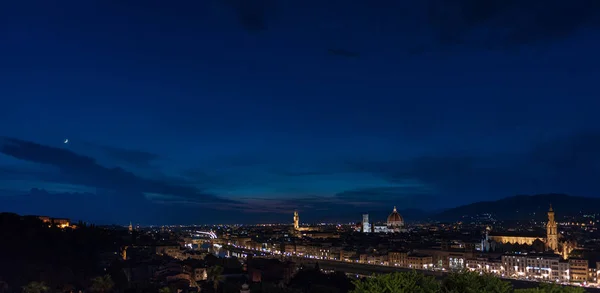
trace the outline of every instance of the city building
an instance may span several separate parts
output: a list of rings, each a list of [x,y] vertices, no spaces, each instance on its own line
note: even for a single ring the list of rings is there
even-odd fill
[[[504,276],[505,272],[504,265],[503,267],[502,259],[498,258],[474,258],[472,259],[467,259],[465,265],[468,270],[483,273],[493,274],[501,276]]]
[[[511,244],[526,245],[535,247],[544,245],[545,250],[562,255],[563,259],[567,259],[569,254],[577,246],[573,242],[560,239],[560,235],[558,232],[557,224],[555,220],[555,214],[551,205],[548,212],[548,221],[546,225],[546,235],[537,235],[534,233],[508,233],[504,232],[498,233],[490,232],[489,227],[486,231],[486,235],[481,245],[483,251],[487,252],[495,250],[497,243],[504,244]]]
[[[570,262],[563,261],[560,256],[552,253],[524,253],[520,254],[507,254],[502,256],[503,271],[508,277],[531,279],[538,279],[543,281],[558,282],[567,282],[571,279],[570,272]],[[587,267],[584,274],[585,276],[587,273]]]
[[[580,283],[586,283],[588,280],[589,262],[587,259],[571,258],[569,260],[570,276],[571,282]]]
[[[367,214],[363,214],[362,217],[363,218],[362,223],[361,232],[366,233],[368,233],[373,232],[371,226],[371,225],[369,222],[369,215]]]
[[[361,224],[361,232],[366,233],[374,232],[375,233],[390,233],[399,232],[403,231],[404,224],[404,220],[402,216],[398,212],[395,206],[394,207],[392,213],[388,216],[385,225],[377,225],[369,223],[369,214],[363,214],[363,220]]]
[[[300,217],[298,211],[294,211],[293,221],[293,225],[291,231],[292,234],[298,236],[296,237],[301,237],[302,235],[301,231],[302,232],[316,231],[320,231],[321,230],[317,227],[302,227],[300,224]]]
[[[398,213],[396,207],[394,206],[392,213],[388,216],[387,220],[387,224],[388,228],[392,229],[401,228],[404,226],[404,220],[402,216]]]
[[[44,223],[48,223],[49,225],[53,225],[58,227],[61,228],[65,228],[69,227],[74,228],[69,219],[63,218],[53,218],[46,216],[39,216],[38,218],[44,222]]]

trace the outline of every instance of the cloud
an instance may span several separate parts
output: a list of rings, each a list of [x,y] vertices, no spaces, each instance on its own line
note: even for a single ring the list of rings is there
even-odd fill
[[[276,175],[284,176],[289,177],[300,177],[315,176],[330,175],[335,173],[331,171],[316,171],[318,170],[310,171],[301,171],[281,170],[272,170],[271,172]]]
[[[424,201],[434,197],[433,190],[420,184],[413,184],[415,185],[397,186],[388,186],[368,188],[362,188],[349,190],[338,193],[335,197],[338,201],[349,205],[370,207],[397,206],[403,208],[425,208]]]
[[[584,29],[597,29],[600,25],[600,2],[593,0],[555,1],[533,0],[528,1],[510,0],[491,0],[487,1],[467,0],[429,0],[424,2],[428,23],[433,31],[436,41],[442,45],[462,45],[495,48],[508,48],[547,42],[552,42],[571,37]]]
[[[82,185],[116,191],[143,199],[143,192],[184,197],[191,201],[208,203],[213,202],[223,203],[228,202],[233,202],[202,191],[192,187],[177,185],[162,181],[143,178],[139,177],[132,173],[120,168],[107,168],[100,165],[92,158],[76,154],[68,150],[46,146],[35,143],[12,138],[1,138],[0,143],[0,153],[23,160],[56,167],[60,170],[61,180],[76,185]]]
[[[340,192],[332,196],[306,196],[290,198],[262,198],[252,197],[239,199],[253,206],[261,208],[250,212],[255,213],[279,215],[291,215],[295,209],[304,214],[305,219],[321,221],[325,220],[338,221],[359,219],[361,214],[368,212],[373,212],[381,218],[395,206],[402,210],[427,208],[431,206],[431,202],[435,197],[428,188],[417,184],[407,184],[403,186],[387,186],[353,189]]]
[[[111,158],[121,162],[124,162],[137,167],[145,168],[150,166],[153,161],[157,160],[161,156],[149,152],[138,150],[132,150],[114,147],[108,146],[99,146],[102,151]]]
[[[332,55],[337,56],[351,58],[356,58],[360,57],[360,53],[347,50],[343,49],[328,49],[327,52]]]
[[[268,19],[267,14],[269,10],[273,9],[274,3],[272,0],[225,0],[234,10],[238,20],[244,29],[251,32],[267,30],[268,26]]]
[[[358,160],[349,164],[349,168],[357,172],[364,172],[379,176],[393,184],[411,180],[433,189],[432,194],[455,199],[454,205],[470,201],[502,197],[518,194],[552,193],[568,193],[585,196],[595,196],[600,190],[596,184],[594,177],[600,169],[600,133],[586,133],[578,135],[560,137],[552,140],[540,142],[527,151],[505,154],[494,154],[482,156],[425,156],[411,159],[382,161],[372,160]]]
[[[144,225],[185,224],[244,223],[244,214],[237,212],[224,213],[222,209],[207,208],[207,206],[196,202],[190,202],[186,204],[170,201],[160,204],[154,201],[129,200],[120,193],[108,191],[101,191],[93,193],[65,192],[53,192],[42,189],[34,188],[27,192],[22,192],[15,194],[17,196],[0,196],[0,205],[3,211],[9,211],[24,214],[43,215],[69,218],[75,221],[82,220],[102,224],[128,224],[130,221]]]

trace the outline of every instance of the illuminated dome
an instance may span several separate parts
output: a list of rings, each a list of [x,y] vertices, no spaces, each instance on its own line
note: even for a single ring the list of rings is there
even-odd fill
[[[387,221],[387,226],[394,227],[399,227],[404,225],[404,221],[402,216],[398,213],[396,207],[394,207],[393,212],[388,216]]]

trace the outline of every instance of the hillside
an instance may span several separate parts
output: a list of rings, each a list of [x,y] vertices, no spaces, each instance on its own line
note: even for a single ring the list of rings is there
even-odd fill
[[[487,213],[492,214],[496,219],[502,220],[545,219],[549,206],[552,205],[556,213],[557,219],[561,219],[564,217],[569,217],[592,213],[600,213],[600,198],[591,198],[572,196],[561,194],[542,194],[538,195],[518,195],[494,201],[490,201],[478,202],[449,209],[432,216],[432,219],[443,221],[454,221]]]

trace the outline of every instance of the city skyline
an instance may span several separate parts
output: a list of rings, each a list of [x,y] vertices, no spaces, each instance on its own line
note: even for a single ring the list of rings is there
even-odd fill
[[[360,215],[370,210],[413,209],[435,210],[522,194],[558,193],[597,198],[600,192],[594,177],[600,167],[599,99],[594,98],[600,47],[596,26],[582,24],[564,37],[553,32],[524,34],[522,43],[498,40],[496,48],[484,49],[467,37],[465,45],[422,45],[415,53],[415,43],[425,33],[413,31],[408,19],[397,20],[393,9],[346,6],[333,17],[329,11],[334,7],[265,7],[264,21],[248,23],[243,10],[205,4],[148,6],[141,10],[128,4],[79,4],[69,7],[27,7],[14,3],[4,33],[12,46],[0,47],[0,53],[11,58],[2,68],[0,119],[0,206],[11,212],[73,218],[106,223],[164,223],[255,222],[300,210],[306,219],[317,219],[334,214]],[[557,28],[569,21],[556,18]],[[301,17],[315,11],[310,22]]]

